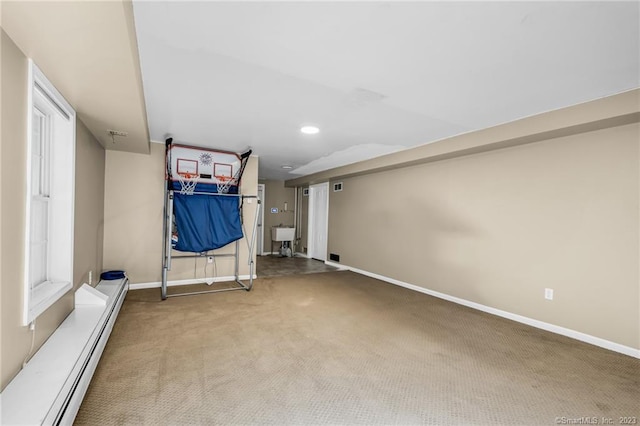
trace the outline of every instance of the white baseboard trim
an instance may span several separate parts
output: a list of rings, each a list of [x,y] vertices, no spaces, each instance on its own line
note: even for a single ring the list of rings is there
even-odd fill
[[[364,271],[360,272],[360,270],[353,268],[337,263],[330,261],[323,261],[326,265],[335,267],[339,269],[340,270],[351,270],[351,271],[359,273],[363,275],[367,275],[372,277],[374,276],[370,275]],[[376,278],[381,280],[386,281],[385,279],[381,278]]]
[[[184,285],[199,284],[205,282],[205,280],[211,280],[214,282],[226,282],[235,280],[235,276],[219,276],[221,277],[199,278],[195,279],[177,280],[167,282],[167,287],[180,286]],[[160,281],[156,282],[138,283],[133,284],[129,284],[129,290],[133,290],[155,288],[160,288],[162,284]],[[248,274],[246,275],[240,275],[239,278],[241,280],[247,280],[251,278]],[[258,275],[254,274],[253,278],[256,279]]]
[[[295,252],[294,255],[296,257],[310,258],[309,257],[307,254],[307,253],[300,252]]]
[[[392,278],[356,268],[332,262],[325,261],[325,264],[347,270],[426,294],[471,308],[498,316],[534,327],[571,338],[629,356],[640,359],[640,350],[570,329],[512,313],[453,296],[428,289]]]

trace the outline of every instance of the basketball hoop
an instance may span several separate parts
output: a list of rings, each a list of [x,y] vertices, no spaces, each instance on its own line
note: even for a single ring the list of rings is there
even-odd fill
[[[198,181],[198,174],[180,173],[179,172],[178,176],[181,187],[180,194],[189,195],[193,195]]]
[[[235,181],[235,179],[229,176],[216,176],[216,180],[217,190],[218,193],[227,194],[229,191],[229,189]]]

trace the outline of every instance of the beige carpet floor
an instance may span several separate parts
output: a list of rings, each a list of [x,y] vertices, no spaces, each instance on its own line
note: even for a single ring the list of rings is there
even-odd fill
[[[159,289],[130,291],[75,422],[79,425],[284,424],[505,424],[550,425],[605,418],[618,425],[620,416],[640,418],[640,360],[625,356],[349,272],[331,272],[315,274],[257,279],[251,292],[240,291],[174,298],[160,302]]]

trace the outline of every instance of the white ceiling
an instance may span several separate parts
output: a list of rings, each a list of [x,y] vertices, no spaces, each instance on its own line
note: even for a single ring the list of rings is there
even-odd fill
[[[636,2],[270,2],[166,2],[134,1],[134,14],[150,137],[159,143],[170,133],[177,141],[237,151],[250,147],[260,158],[260,178],[288,179],[355,161],[640,87],[640,3]],[[322,130],[316,135],[303,135],[298,131],[302,124],[315,124]],[[293,175],[280,166],[294,165]]]
[[[260,177],[283,179],[298,177],[280,168],[284,164],[295,166],[298,173],[307,174],[441,138],[639,87],[639,2],[428,3],[226,2],[134,2],[116,0],[95,2],[31,1],[0,2],[2,28],[40,67],[75,107],[81,119],[106,148],[147,153],[149,137],[160,142],[168,132],[180,141],[239,151],[251,146],[261,158]],[[322,128],[319,135],[306,136],[297,132],[301,124],[314,123]],[[125,130],[130,136],[111,141],[107,129]]]

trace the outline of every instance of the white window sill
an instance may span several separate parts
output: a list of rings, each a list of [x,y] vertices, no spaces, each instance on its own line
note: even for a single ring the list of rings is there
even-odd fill
[[[24,326],[30,323],[63,296],[63,295],[73,288],[71,282],[50,282],[48,281],[41,284],[34,289],[31,294],[30,304],[28,314]]]

